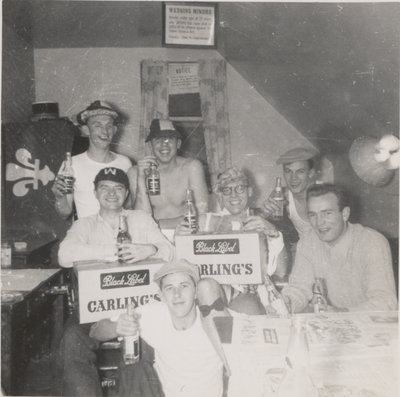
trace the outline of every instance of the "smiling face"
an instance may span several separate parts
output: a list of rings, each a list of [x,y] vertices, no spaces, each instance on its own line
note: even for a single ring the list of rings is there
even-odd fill
[[[99,202],[101,210],[113,210],[120,211],[128,194],[128,190],[126,188],[124,184],[112,181],[107,180],[99,181],[95,190],[95,195]]]
[[[328,243],[332,246],[342,235],[346,229],[350,213],[350,207],[345,207],[340,211],[338,200],[334,193],[329,192],[320,196],[310,197],[307,202],[309,220],[314,230],[320,239],[320,240]]]
[[[90,117],[87,121],[87,125],[90,143],[92,145],[99,148],[105,148],[109,147],[114,136],[118,128],[114,125],[114,121],[112,117],[107,115],[98,115]]]
[[[184,322],[188,319],[195,318],[195,312],[196,286],[192,278],[187,273],[181,272],[165,275],[161,281],[161,291],[163,300],[166,304],[170,312],[173,322]]]
[[[154,155],[160,163],[169,163],[172,159],[176,157],[177,152],[181,145],[181,140],[175,137],[158,137],[151,140],[151,144]]]
[[[238,181],[236,182],[232,182],[224,186],[219,193],[220,200],[222,208],[226,208],[230,214],[235,215],[239,215],[247,208],[249,199],[249,187],[242,181]]]
[[[308,186],[312,184],[315,173],[314,169],[311,169],[307,160],[302,161],[297,161],[292,163],[284,164],[283,167],[283,172],[286,183],[288,188],[294,193],[300,193],[305,192]]]

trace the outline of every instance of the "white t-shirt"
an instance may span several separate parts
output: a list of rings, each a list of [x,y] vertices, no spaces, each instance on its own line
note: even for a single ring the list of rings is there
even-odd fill
[[[154,302],[141,307],[136,310],[142,315],[140,319],[140,329],[141,335],[155,350],[155,367],[164,391],[165,397],[221,397],[223,392],[223,365],[220,358],[202,327],[199,310],[195,322],[188,330],[175,330],[167,306],[160,302]]]
[[[92,215],[98,212],[100,208],[99,203],[94,194],[94,186],[93,182],[98,172],[105,167],[114,167],[122,169],[126,172],[132,165],[128,157],[116,153],[112,153],[116,156],[115,160],[108,163],[101,163],[93,160],[88,157],[87,152],[85,152],[72,157],[72,167],[74,171],[75,180],[74,187],[74,200],[78,218],[81,218]]]

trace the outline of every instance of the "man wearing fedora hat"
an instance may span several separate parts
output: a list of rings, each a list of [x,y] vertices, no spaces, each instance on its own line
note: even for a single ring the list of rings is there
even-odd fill
[[[52,187],[52,190],[56,198],[55,205],[56,211],[64,218],[69,217],[73,211],[74,204],[78,219],[93,214],[99,211],[99,204],[93,192],[93,181],[97,173],[104,167],[118,167],[126,172],[131,166],[131,161],[125,156],[115,153],[110,150],[110,145],[117,131],[120,118],[120,114],[107,103],[102,101],[96,100],[77,115],[77,120],[81,127],[83,134],[89,137],[89,147],[87,151],[83,153],[72,157],[72,166],[74,173],[75,180],[73,189],[73,193],[65,194],[66,186],[62,176],[58,175]]]
[[[203,167],[199,160],[191,158],[185,158],[178,155],[178,151],[182,143],[182,137],[170,120],[154,119],[151,124],[149,133],[145,142],[150,142],[153,154],[138,161],[137,165],[128,172],[131,188],[132,197],[136,198],[134,208],[143,210],[152,214],[159,223],[162,230],[171,230],[170,236],[173,236],[174,230],[182,218],[186,189],[193,189],[195,204],[199,213],[206,213],[208,206],[208,192]],[[161,194],[148,196],[145,179],[151,164],[157,165],[160,175]]]

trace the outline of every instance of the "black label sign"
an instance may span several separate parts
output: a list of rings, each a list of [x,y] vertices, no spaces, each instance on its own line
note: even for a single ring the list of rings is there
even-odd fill
[[[130,270],[132,271],[100,274],[100,285],[101,289],[108,289],[128,287],[141,286],[145,286],[150,284],[149,270],[138,270],[134,271]]]
[[[199,240],[195,239],[193,242],[194,255],[211,255],[220,254],[224,255],[231,254],[239,254],[240,252],[239,243],[239,239],[235,238],[236,239],[218,239],[202,240],[204,239]]]

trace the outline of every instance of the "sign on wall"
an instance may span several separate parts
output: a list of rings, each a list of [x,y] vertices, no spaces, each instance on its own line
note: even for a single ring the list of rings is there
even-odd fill
[[[222,284],[258,284],[262,282],[261,270],[259,233],[231,233],[227,234],[208,234],[180,236],[175,237],[176,257],[186,259],[190,262],[198,265],[201,277],[209,277],[213,278]]]
[[[192,47],[207,47],[216,48],[216,33],[217,5],[210,3],[200,3],[168,2],[163,4],[163,43],[165,46]]]
[[[79,305],[80,324],[94,322],[102,319],[115,317],[127,311],[127,306],[132,303],[135,308],[141,306],[153,301],[160,301],[161,299],[157,284],[153,282],[153,276],[164,263],[163,261],[145,261],[131,265],[125,265],[121,266],[118,262],[86,262],[74,264],[74,269],[77,275],[78,283]]]

